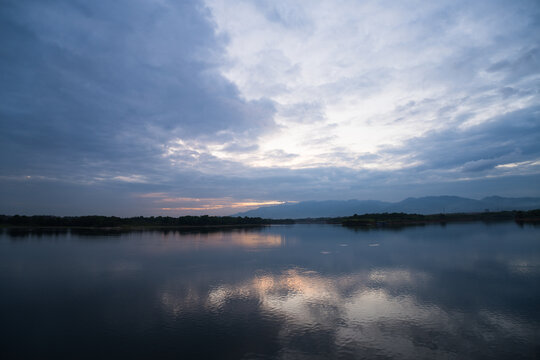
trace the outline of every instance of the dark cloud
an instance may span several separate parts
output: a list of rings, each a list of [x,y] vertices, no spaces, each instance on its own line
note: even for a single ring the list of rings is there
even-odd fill
[[[235,86],[221,76],[216,67],[223,51],[221,39],[217,39],[207,10],[196,1],[168,2],[124,1],[114,2],[56,1],[52,2],[30,1],[3,2],[0,18],[1,66],[0,105],[2,166],[4,174],[30,174],[62,176],[66,173],[110,172],[115,170],[150,173],[161,160],[163,146],[176,137],[220,142],[253,138],[273,127],[273,103],[264,100],[248,102],[241,99]]]
[[[430,132],[423,136],[408,140],[404,146],[388,149],[389,153],[408,155],[411,162],[419,160],[422,164],[414,168],[418,171],[455,170],[465,172],[487,170],[503,164],[540,158],[540,107],[532,107],[511,112],[496,117],[480,124],[462,128],[457,128],[434,132]]]
[[[500,89],[501,95],[502,93],[503,98],[507,98],[517,94],[520,92],[514,88],[510,87],[504,87]]]
[[[522,77],[537,73],[540,68],[540,48],[535,47],[530,49],[523,49],[517,54],[519,55],[512,58],[499,61],[493,64],[486,69],[487,72],[506,72],[515,80]]]

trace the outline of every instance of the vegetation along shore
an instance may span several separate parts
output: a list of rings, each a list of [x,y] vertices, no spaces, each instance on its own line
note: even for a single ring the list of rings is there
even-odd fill
[[[540,223],[540,209],[527,211],[512,211],[469,213],[458,213],[423,215],[418,214],[394,213],[355,214],[349,217],[289,219],[266,219],[259,217],[197,216],[166,217],[159,216],[155,217],[134,217],[124,218],[112,216],[64,216],[66,217],[41,215],[28,216],[22,215],[0,215],[0,227],[28,227],[51,228],[61,227],[80,228],[122,228],[127,229],[132,228],[136,229],[145,228],[182,228],[263,226],[275,224],[316,223],[340,224],[347,227],[390,227],[436,223],[482,221],[486,222],[507,221],[515,221],[519,223]]]

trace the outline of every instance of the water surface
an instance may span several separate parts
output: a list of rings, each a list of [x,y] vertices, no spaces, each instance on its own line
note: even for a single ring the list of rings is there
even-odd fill
[[[539,358],[540,351],[540,228],[506,223],[490,224],[472,223],[407,228],[358,231],[331,225],[297,225],[210,232],[84,232],[66,231],[48,232],[4,230],[0,236],[0,318],[1,322],[0,355],[4,358],[178,358],[359,359],[363,358],[424,359],[500,359]]]

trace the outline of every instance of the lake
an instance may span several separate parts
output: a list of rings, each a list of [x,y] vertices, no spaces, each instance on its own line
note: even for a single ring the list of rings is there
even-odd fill
[[[0,354],[3,359],[84,358],[130,358],[305,359],[532,359],[540,357],[540,227],[510,223],[471,223],[357,231],[333,225],[289,225],[247,229],[201,232],[155,231],[123,232],[0,230]]]

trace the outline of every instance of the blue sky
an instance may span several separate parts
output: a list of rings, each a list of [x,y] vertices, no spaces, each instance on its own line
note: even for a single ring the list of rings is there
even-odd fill
[[[479,198],[490,195],[513,196],[540,196],[540,9],[538,1],[245,1],[241,0],[175,1],[160,0],[78,1],[3,0],[0,10],[0,197],[0,213],[79,215],[83,214],[134,215],[231,214],[261,205],[292,201],[338,199],[369,199],[397,201],[410,196],[457,195]]]

